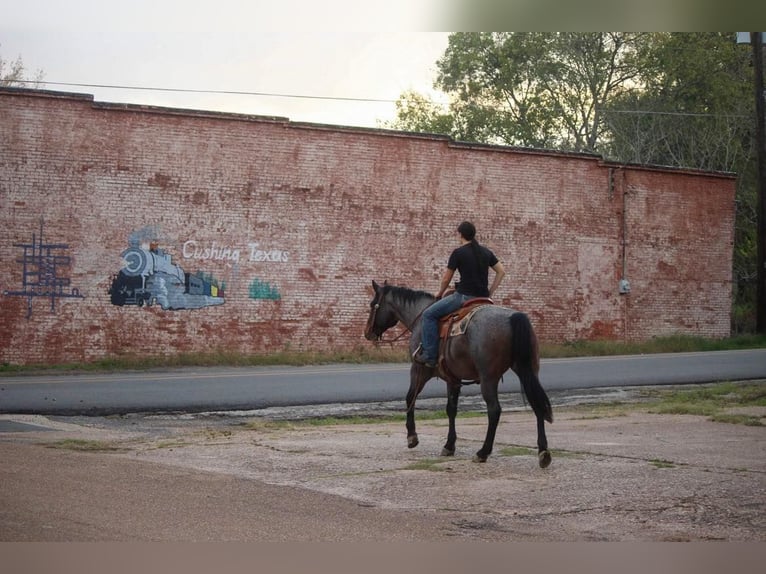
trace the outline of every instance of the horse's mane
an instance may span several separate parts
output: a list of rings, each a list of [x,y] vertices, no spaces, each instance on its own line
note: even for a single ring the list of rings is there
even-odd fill
[[[404,303],[415,303],[423,298],[427,298],[430,300],[434,300],[435,298],[432,294],[421,290],[416,290],[401,286],[385,285],[384,288],[384,294],[389,292],[399,299],[403,300]]]

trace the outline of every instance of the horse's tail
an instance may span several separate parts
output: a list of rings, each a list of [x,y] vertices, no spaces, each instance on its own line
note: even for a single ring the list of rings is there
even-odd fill
[[[513,368],[520,380],[522,389],[530,405],[537,416],[541,416],[549,422],[553,423],[553,413],[549,399],[538,378],[533,362],[537,362],[537,347],[535,337],[528,316],[521,312],[514,312],[510,318],[512,334],[511,350],[512,354]]]

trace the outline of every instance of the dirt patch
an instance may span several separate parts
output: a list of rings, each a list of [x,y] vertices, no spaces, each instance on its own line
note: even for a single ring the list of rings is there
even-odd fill
[[[423,518],[439,527],[423,536],[522,541],[674,541],[697,540],[762,541],[766,539],[766,427],[717,423],[698,416],[649,414],[637,411],[610,417],[580,409],[557,411],[555,424],[546,426],[554,463],[545,471],[537,466],[535,420],[529,411],[503,412],[494,452],[486,464],[473,463],[471,457],[480,446],[487,425],[484,418],[459,418],[456,457],[439,456],[446,436],[446,420],[418,421],[419,447],[407,450],[403,423],[336,424],[328,426],[272,425],[258,417],[155,416],[65,420],[40,417],[11,417],[18,422],[48,428],[44,431],[0,433],[0,450],[5,443],[60,445],[62,440],[81,441],[103,465],[115,460],[153,463],[268,485],[329,495],[328,500],[352,501],[356,506]],[[105,451],[97,453],[100,440]]]

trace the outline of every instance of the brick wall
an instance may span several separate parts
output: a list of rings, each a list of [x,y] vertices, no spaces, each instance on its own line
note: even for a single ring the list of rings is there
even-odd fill
[[[0,89],[0,362],[25,364],[87,361],[111,355],[224,351],[261,353],[286,349],[327,350],[369,345],[362,337],[372,278],[435,292],[450,249],[456,246],[455,228],[464,218],[476,222],[480,240],[494,250],[509,272],[495,299],[529,313],[541,338],[552,342],[594,337],[635,340],[678,332],[719,338],[729,334],[735,179],[730,175],[607,164],[598,156],[460,144],[441,138],[391,132],[294,123],[281,119],[95,103],[87,95]],[[137,262],[124,253],[130,246],[149,257],[164,258],[169,270],[198,274],[208,287],[207,296],[182,294],[164,309],[161,296],[138,306],[136,297],[113,304],[114,279]],[[627,296],[617,293],[624,268],[632,290]],[[152,294],[159,293],[173,281],[158,282],[156,273]]]

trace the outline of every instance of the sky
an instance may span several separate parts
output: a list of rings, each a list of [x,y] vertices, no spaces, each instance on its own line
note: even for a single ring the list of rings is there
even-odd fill
[[[394,101],[406,90],[413,90],[441,102],[447,98],[433,89],[437,61],[447,47],[448,33],[426,31],[435,0],[324,0],[320,2],[312,0],[133,0],[124,3],[111,0],[0,0],[0,56],[7,64],[21,57],[29,80],[41,70],[45,89],[92,94],[96,101],[150,105],[284,117],[294,121],[375,128],[396,117]],[[302,97],[200,93],[206,91],[293,95]],[[99,86],[121,86],[156,89],[118,89]],[[162,87],[180,91],[160,91]]]

